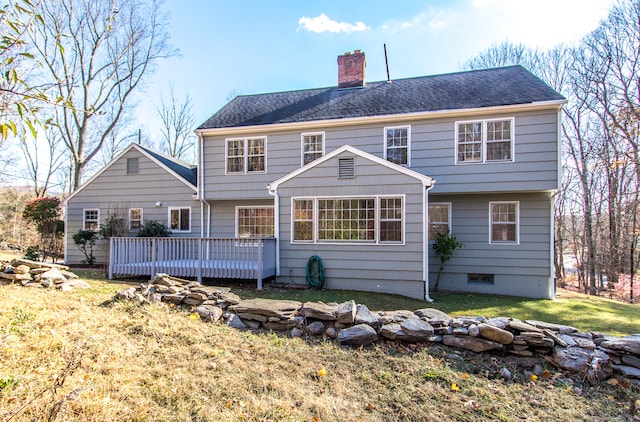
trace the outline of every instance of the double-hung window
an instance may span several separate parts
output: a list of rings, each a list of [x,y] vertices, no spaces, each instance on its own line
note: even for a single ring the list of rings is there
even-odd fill
[[[451,203],[430,203],[428,206],[429,230],[428,236],[429,240],[435,240],[439,233],[447,233],[451,232]]]
[[[490,243],[495,244],[515,244],[519,243],[519,202],[511,202],[502,201],[498,202],[490,202],[489,206],[490,218]]]
[[[456,124],[456,163],[475,163],[509,161],[513,161],[514,139],[513,133],[514,119],[510,118],[507,119],[485,120],[458,122]]]
[[[402,127],[390,127],[384,128],[385,148],[385,159],[393,163],[404,166],[410,166],[410,126],[404,126]]]
[[[384,244],[391,243],[402,243],[404,239],[404,198],[395,196],[373,196],[371,197],[333,197],[311,198],[294,198],[292,202],[293,211],[292,216],[292,242],[333,243],[337,242],[372,243]]]
[[[88,230],[97,231],[99,228],[99,209],[83,209],[83,229]]]
[[[169,217],[169,229],[176,232],[190,232],[191,230],[190,220],[191,220],[191,207],[168,207]]]
[[[265,238],[274,236],[274,208],[270,206],[268,207],[236,207],[236,237],[245,238]]]
[[[138,230],[143,226],[143,208],[129,208],[129,231]]]
[[[226,172],[229,174],[242,174],[260,172],[266,172],[266,138],[262,137],[255,138],[227,139],[226,144]]]
[[[307,164],[321,157],[324,153],[324,133],[309,133],[307,134],[303,133],[301,143],[302,141],[302,165]]]

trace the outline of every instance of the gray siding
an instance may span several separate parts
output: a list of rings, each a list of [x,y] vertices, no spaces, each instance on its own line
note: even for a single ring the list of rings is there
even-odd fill
[[[553,292],[551,265],[551,199],[548,193],[530,193],[524,194],[468,195],[430,195],[429,202],[450,202],[452,209],[452,232],[463,245],[446,265],[445,270],[441,277],[440,288],[444,290],[498,294],[544,298],[552,298]],[[489,244],[489,205],[490,201],[519,201],[520,219],[520,244]],[[494,274],[494,284],[468,283],[469,273]],[[430,271],[429,278],[432,288],[437,277],[439,258],[430,250]]]
[[[420,181],[359,157],[355,159],[356,177],[351,179],[337,179],[337,167],[338,157],[350,156],[345,153],[325,162],[280,185],[278,190],[280,201],[280,247],[281,279],[286,282],[305,283],[306,263],[311,256],[318,255],[322,260],[325,270],[325,286],[330,289],[361,290],[400,294],[416,298],[423,298],[423,240],[422,236],[423,218],[423,187]],[[404,204],[405,244],[373,244],[361,243],[339,244],[315,244],[291,243],[291,197],[354,196],[405,195]]]
[[[303,132],[325,131],[325,154],[343,145],[347,144],[380,157],[384,157],[384,127],[411,125],[411,169],[435,178],[436,185],[432,193],[467,193],[533,191],[546,191],[556,189],[558,184],[558,112],[554,108],[547,111],[535,111],[510,114],[489,114],[457,118],[421,119],[409,123],[391,124],[366,124],[329,128],[317,127]],[[266,187],[269,183],[299,168],[301,164],[301,131],[260,132],[258,127],[252,136],[267,136],[267,172],[238,175],[225,175],[225,137],[204,136],[204,159],[205,195],[206,199],[239,199],[268,198]],[[455,164],[455,122],[464,120],[506,118],[515,117],[514,162],[471,164]]]
[[[172,237],[201,237],[201,202],[193,199],[195,191],[157,164],[135,149],[131,149],[107,168],[67,202],[66,209],[66,263],[71,264],[80,264],[85,258],[73,241],[72,236],[83,228],[83,209],[100,209],[100,225],[114,209],[127,211],[128,218],[128,208],[142,208],[144,221],[155,220],[168,225],[168,207],[191,207],[191,231],[187,233],[173,233]],[[94,250],[98,263],[107,262],[107,242],[99,241]],[[139,174],[126,175],[127,158],[139,158]],[[154,206],[158,201],[162,202],[160,207]],[[135,237],[135,231],[129,234]]]
[[[231,238],[235,237],[236,225],[236,206],[251,207],[264,207],[273,206],[274,204],[273,197],[268,200],[255,200],[223,201],[211,201],[211,237]]]

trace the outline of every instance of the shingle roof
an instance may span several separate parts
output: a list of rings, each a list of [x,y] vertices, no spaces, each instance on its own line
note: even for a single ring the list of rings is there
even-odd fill
[[[564,100],[562,96],[521,65],[507,67],[394,80],[390,84],[385,81],[367,83],[365,87],[342,89],[334,87],[242,96],[236,97],[201,125],[198,129],[222,128],[362,117],[500,106]]]
[[[157,152],[138,144],[139,147],[145,151],[179,176],[197,188],[197,167],[189,164],[183,161]]]

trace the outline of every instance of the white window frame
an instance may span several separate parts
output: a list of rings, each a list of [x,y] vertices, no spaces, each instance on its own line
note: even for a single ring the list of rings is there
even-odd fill
[[[87,209],[83,209],[83,230],[99,231],[100,227],[100,209],[98,208],[85,208]],[[96,221],[95,219],[96,227],[97,228],[93,229],[87,228],[87,221],[94,222],[94,220],[87,220],[87,211],[95,211],[97,216]]]
[[[427,208],[427,215],[429,216],[428,229],[429,242],[433,242],[436,240],[433,238],[431,238],[431,228],[432,224],[436,224],[440,225],[447,224],[449,233],[453,233],[452,226],[452,202],[429,202]],[[447,221],[445,222],[440,221],[432,222],[429,213],[429,206],[447,206]]]
[[[143,208],[130,208],[129,211],[129,231],[141,230],[139,229],[143,227],[144,222],[143,213]],[[140,215],[139,219],[134,219],[132,217],[132,213],[134,210],[138,210],[140,214],[138,215]],[[133,228],[132,225],[132,221],[138,221],[139,220],[139,223],[140,227],[138,228]]]
[[[325,132],[311,132],[307,133],[301,133],[301,166],[312,162],[321,157],[325,155]],[[311,136],[321,136],[321,141],[320,150],[312,151],[305,151],[305,137],[309,137]],[[312,160],[305,164],[305,155],[320,154],[320,156]]]
[[[411,167],[411,125],[406,126],[396,126],[384,127],[383,132],[383,142],[384,160],[390,161],[388,158],[388,153],[387,138],[389,130],[402,129],[407,129],[407,147],[406,145],[407,153],[407,164],[396,164],[405,167]],[[399,149],[405,147],[390,147],[393,149]]]
[[[313,243],[315,239],[315,202],[316,202],[314,198],[292,198],[291,203],[291,243]],[[295,239],[295,228],[296,222],[311,223],[311,239]],[[311,218],[296,218],[296,209],[295,207],[296,203],[301,201],[311,202],[311,207],[310,211],[311,215]]]
[[[302,200],[313,200],[313,206],[312,210],[313,216],[312,228],[313,236],[312,240],[294,240],[294,232],[295,216],[293,212],[291,213],[290,226],[291,233],[290,238],[290,243],[295,244],[329,244],[352,245],[380,245],[384,246],[399,245],[404,245],[406,241],[406,195],[403,194],[399,195],[364,195],[342,196],[296,197],[291,197],[291,210],[295,209],[295,201]],[[322,200],[343,200],[360,199],[374,199],[375,231],[373,240],[323,240],[319,238],[319,201]],[[401,199],[401,217],[402,221],[401,230],[402,241],[380,241],[380,226],[381,216],[380,203],[382,198],[397,198]]]
[[[520,201],[490,201],[489,204],[489,244],[496,245],[519,245],[520,241]],[[515,222],[493,222],[493,206],[501,204],[510,204],[515,205]],[[515,227],[515,240],[493,240],[493,228],[494,224],[513,224]]]
[[[455,141],[454,152],[455,164],[466,165],[488,163],[510,163],[515,161],[515,117],[504,117],[506,118],[482,119],[468,120],[455,122]],[[510,130],[511,138],[509,139],[510,145],[510,159],[497,159],[489,160],[487,157],[487,144],[498,142],[506,142],[505,140],[497,141],[488,141],[488,132],[487,128],[489,122],[510,122]],[[480,159],[476,160],[459,160],[458,154],[460,142],[459,141],[459,133],[460,125],[478,123],[481,125],[480,155]]]
[[[192,228],[192,212],[191,207],[168,207],[168,226],[171,232],[178,233],[190,233]],[[184,210],[187,209],[189,213],[189,226],[187,230],[180,229],[181,223],[181,214],[182,216],[181,210]],[[171,222],[171,215],[172,211],[179,211],[180,220],[178,222],[178,228],[174,229]]]
[[[225,175],[257,174],[262,173],[267,173],[267,136],[252,136],[254,137],[234,138],[229,138],[225,139]],[[253,155],[257,157],[262,156],[264,164],[264,170],[248,171],[250,154],[249,153],[249,140],[263,140],[263,149],[264,153],[260,155]],[[242,171],[229,171],[229,142],[243,141],[243,152],[242,156],[243,160],[243,164]]]
[[[235,238],[245,238],[248,236],[244,236],[239,233],[239,209],[271,209],[273,213],[273,224],[272,228],[273,234],[270,236],[250,236],[250,238],[269,238],[275,236],[275,210],[274,206],[262,206],[258,205],[254,206],[235,206]]]

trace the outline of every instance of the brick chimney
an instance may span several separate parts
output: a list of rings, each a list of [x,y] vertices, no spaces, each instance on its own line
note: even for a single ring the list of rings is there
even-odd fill
[[[342,88],[361,87],[365,85],[365,79],[366,61],[365,54],[360,50],[356,50],[352,53],[348,52],[343,55],[337,57],[338,67],[338,87]]]

